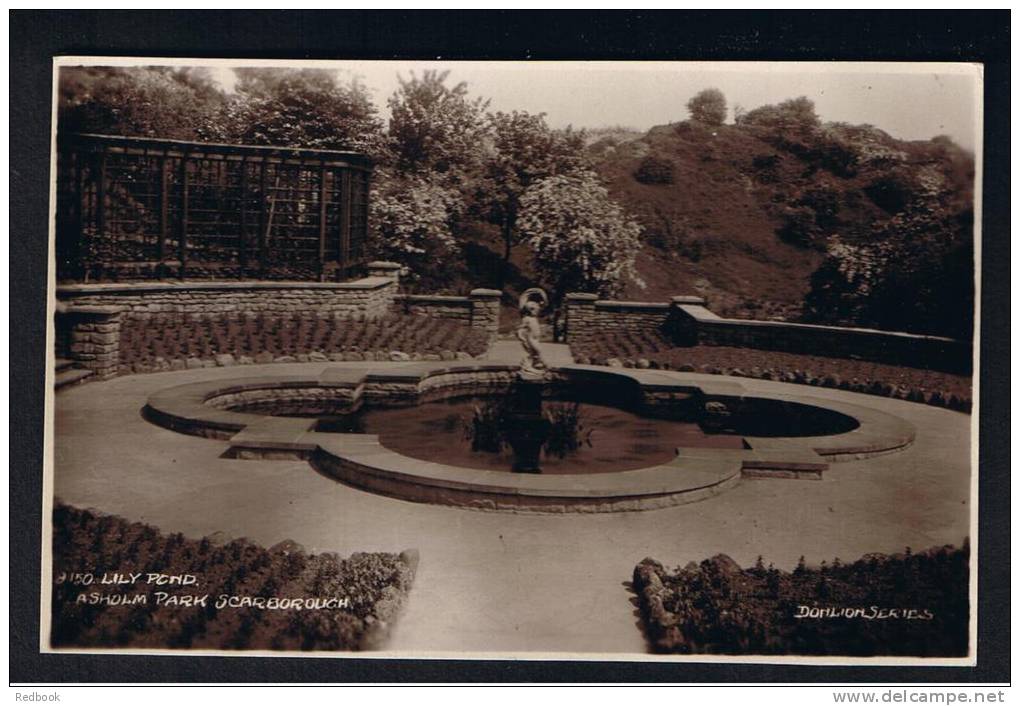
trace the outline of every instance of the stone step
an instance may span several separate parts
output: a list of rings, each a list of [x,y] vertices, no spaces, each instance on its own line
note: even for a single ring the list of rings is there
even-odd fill
[[[93,371],[89,370],[73,368],[69,368],[57,373],[54,386],[56,390],[71,386],[83,382],[93,375]]]
[[[76,364],[76,361],[70,359],[62,358],[58,357],[55,362],[56,363],[55,368],[56,372],[59,373],[71,368]]]

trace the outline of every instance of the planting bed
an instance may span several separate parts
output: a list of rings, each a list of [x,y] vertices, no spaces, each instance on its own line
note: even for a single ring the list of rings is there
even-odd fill
[[[377,648],[384,641],[410,587],[417,563],[417,553],[357,553],[344,560],[333,554],[308,554],[298,545],[287,540],[267,550],[242,538],[220,544],[207,537],[196,541],[177,534],[163,534],[154,527],[60,504],[54,511],[52,623],[51,640],[52,647],[103,647],[309,650],[356,650]],[[194,576],[194,584],[174,583],[149,576]],[[234,602],[217,609],[217,601],[223,595],[235,597]],[[110,583],[115,576],[128,577],[138,575],[133,583]],[[271,607],[270,598],[290,601],[289,608]],[[203,605],[195,605],[194,597],[208,596]],[[318,604],[309,604],[305,599],[321,599]]]
[[[197,315],[168,313],[142,316],[127,314],[121,326],[120,351],[120,373],[125,374],[214,365],[319,360],[434,360],[472,357],[484,354],[488,345],[485,335],[459,322],[424,316],[394,316],[373,320],[326,318],[308,314],[289,316],[262,314],[243,316],[225,314]]]
[[[970,412],[972,396],[972,380],[967,376],[856,360],[764,350],[716,346],[677,347],[662,335],[637,331],[603,335],[601,339],[571,346],[572,353],[579,363],[654,368],[758,378],[833,388],[910,400]]]
[[[725,554],[669,572],[658,562],[647,558],[635,567],[633,588],[638,597],[644,630],[652,650],[662,653],[958,657],[967,655],[969,615],[969,546],[961,548],[937,547],[915,555],[909,550],[892,556],[869,554],[848,565],[837,560],[811,569],[801,564],[790,574],[765,565],[760,556],[755,568],[743,569]]]

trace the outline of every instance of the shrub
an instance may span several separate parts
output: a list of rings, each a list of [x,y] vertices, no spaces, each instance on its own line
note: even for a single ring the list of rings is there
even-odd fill
[[[639,182],[645,184],[672,184],[674,179],[673,171],[674,167],[670,160],[657,157],[653,155],[648,155],[642,159],[638,167],[633,174],[634,178]]]
[[[824,561],[818,569],[806,566],[803,557],[793,573],[780,572],[759,558],[755,568],[744,570],[725,554],[668,573],[659,562],[647,558],[635,567],[633,587],[638,596],[645,632],[657,653],[733,654],[966,656],[969,634],[969,546],[958,549],[948,545],[913,554],[908,546],[904,553],[891,556],[872,554],[846,565],[835,559],[830,567]]]
[[[51,642],[54,647],[202,648],[213,649],[319,649],[354,650],[372,647],[380,636],[376,626],[392,620],[412,582],[416,562],[409,554],[359,553],[343,560],[332,554],[310,555],[293,542],[284,542],[268,550],[240,538],[217,548],[208,539],[190,540],[179,534],[166,535],[149,526],[59,504],[53,514],[53,565],[56,582],[53,592]],[[347,598],[348,606],[299,609],[215,606],[220,594],[261,599]],[[149,584],[143,578],[136,583],[113,588],[99,583],[99,577],[115,572],[122,574],[160,572],[173,575],[194,575],[198,581],[192,586],[165,587]],[[157,605],[156,589],[174,595],[208,596],[203,605]],[[116,605],[93,601],[92,595],[139,597],[131,603]],[[60,579],[75,573],[87,573],[96,579],[91,583]]]

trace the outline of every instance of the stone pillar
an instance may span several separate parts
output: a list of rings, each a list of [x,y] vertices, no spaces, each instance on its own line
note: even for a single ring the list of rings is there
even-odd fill
[[[399,283],[400,277],[401,266],[397,263],[385,261],[374,261],[367,264],[367,272],[370,277],[385,277]]]
[[[699,328],[697,319],[686,311],[685,307],[689,306],[706,307],[706,302],[705,298],[697,296],[684,295],[671,297],[670,310],[665,328],[668,335],[675,344],[681,346],[695,346],[699,344]]]
[[[595,304],[598,298],[596,294],[578,293],[571,293],[566,295],[566,319],[565,342],[569,344],[589,342],[594,332],[595,324]]]
[[[107,379],[117,375],[119,362],[121,318],[122,308],[114,306],[80,306],[58,308],[57,328],[68,332],[66,336],[69,344],[68,354],[83,367],[93,371],[97,379]]]
[[[498,338],[499,328],[501,291],[488,289],[474,289],[468,294],[471,305],[471,313],[470,324],[472,329],[481,331],[485,334],[490,346]]]

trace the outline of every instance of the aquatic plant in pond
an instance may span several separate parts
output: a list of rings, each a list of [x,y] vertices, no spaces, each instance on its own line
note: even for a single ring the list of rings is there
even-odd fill
[[[464,421],[464,438],[470,442],[471,450],[477,452],[500,453],[510,446],[509,436],[513,422],[509,404],[504,398],[475,403],[470,418]],[[546,403],[542,415],[547,423],[548,434],[542,446],[543,453],[562,459],[585,444],[592,447],[591,436],[593,429],[586,426],[580,403],[574,402]]]

